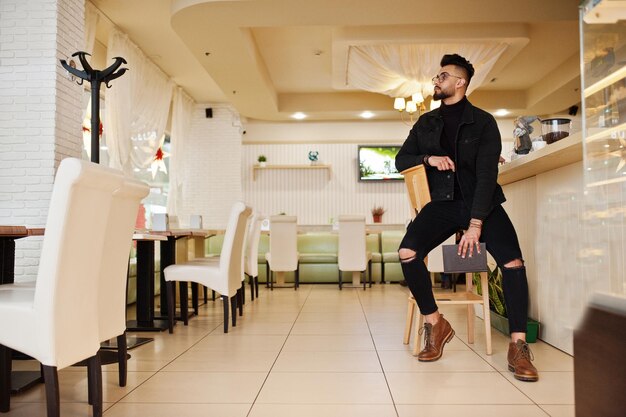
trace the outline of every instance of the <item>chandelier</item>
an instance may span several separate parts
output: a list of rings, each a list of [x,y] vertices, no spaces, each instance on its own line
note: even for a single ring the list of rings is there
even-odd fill
[[[410,99],[406,99],[403,97],[396,97],[394,100],[394,109],[399,111],[402,121],[407,125],[413,125],[414,122],[413,115],[416,114],[415,121],[426,111],[425,100],[423,94],[419,92],[413,94]],[[440,106],[440,101],[434,101],[431,96],[430,107],[430,111]],[[409,114],[408,120],[406,119],[405,114]]]

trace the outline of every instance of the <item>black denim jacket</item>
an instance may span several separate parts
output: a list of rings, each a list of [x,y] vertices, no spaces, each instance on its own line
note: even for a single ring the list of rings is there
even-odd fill
[[[495,206],[501,204],[505,201],[504,193],[497,182],[499,157],[502,149],[501,138],[496,122],[492,115],[474,106],[467,101],[456,138],[456,158],[455,163],[456,171],[440,171],[430,166],[426,169],[432,201],[453,200],[454,180],[452,175],[456,175],[464,202],[470,210],[472,218],[484,220]],[[421,116],[413,126],[395,161],[398,172],[423,163],[425,155],[446,156],[441,144],[443,125],[439,108]]]

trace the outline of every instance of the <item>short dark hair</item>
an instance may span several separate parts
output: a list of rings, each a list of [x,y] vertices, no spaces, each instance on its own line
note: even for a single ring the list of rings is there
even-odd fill
[[[475,72],[473,65],[465,58],[457,54],[447,54],[442,57],[440,64],[441,67],[448,65],[453,65],[458,67],[462,69],[467,77],[467,83],[468,85]]]

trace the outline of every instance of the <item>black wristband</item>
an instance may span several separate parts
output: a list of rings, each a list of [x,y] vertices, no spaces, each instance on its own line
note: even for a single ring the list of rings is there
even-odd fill
[[[428,155],[428,154],[424,156],[423,160],[423,164],[428,167],[430,167],[431,166],[428,161],[428,160],[431,155]]]

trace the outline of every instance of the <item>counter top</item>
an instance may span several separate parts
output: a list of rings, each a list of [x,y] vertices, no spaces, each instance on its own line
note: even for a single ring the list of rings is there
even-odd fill
[[[582,138],[582,132],[577,132],[559,141],[548,145],[537,151],[533,151],[515,160],[500,166],[499,170],[498,183],[504,185],[518,181],[555,169],[577,162],[582,161],[583,157]]]

